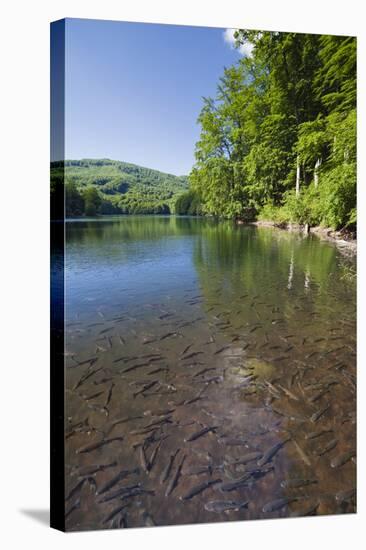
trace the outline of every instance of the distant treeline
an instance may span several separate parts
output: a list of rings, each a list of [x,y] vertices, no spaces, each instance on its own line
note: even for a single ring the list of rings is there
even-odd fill
[[[245,218],[247,212],[255,212],[257,217],[282,222],[321,224],[334,228],[355,227],[356,221],[356,38],[350,37],[289,33],[246,31],[241,30],[236,33],[237,46],[245,44],[253,49],[251,55],[244,57],[235,65],[226,69],[218,85],[216,97],[205,99],[198,121],[201,127],[201,134],[196,146],[196,163],[190,175],[190,192],[179,199],[177,209],[182,213],[201,211],[206,214],[230,218]]]
[[[174,211],[176,198],[188,188],[188,179],[184,176],[180,177],[131,164],[107,159],[84,159],[82,160],[70,160],[63,162],[55,162],[51,164],[51,205],[53,218],[61,217],[55,206],[65,203],[66,217],[92,216],[110,214],[168,214]]]
[[[168,204],[160,203],[148,204],[138,201],[136,203],[119,205],[113,204],[110,200],[103,198],[101,193],[94,187],[87,187],[83,190],[79,191],[75,184],[71,182],[66,185],[65,202],[65,207],[66,217],[93,216],[100,215],[123,214],[169,214],[170,210]]]

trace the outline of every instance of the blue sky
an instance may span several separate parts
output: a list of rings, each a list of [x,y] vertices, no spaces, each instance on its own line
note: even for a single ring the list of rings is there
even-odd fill
[[[66,19],[66,158],[111,158],[141,165],[179,175],[188,174],[194,161],[194,147],[199,135],[199,128],[196,121],[202,105],[202,97],[215,95],[216,86],[225,66],[230,66],[241,58],[241,53],[233,48],[230,31],[225,34],[223,29],[73,19]]]

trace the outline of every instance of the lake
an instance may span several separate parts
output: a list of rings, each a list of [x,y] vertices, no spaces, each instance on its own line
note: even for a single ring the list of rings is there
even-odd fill
[[[151,216],[121,216],[67,221],[66,228],[65,285],[66,447],[66,526],[70,530],[176,524],[355,512],[356,460],[356,297],[355,258],[344,254],[332,243],[278,229],[244,226],[202,218]]]

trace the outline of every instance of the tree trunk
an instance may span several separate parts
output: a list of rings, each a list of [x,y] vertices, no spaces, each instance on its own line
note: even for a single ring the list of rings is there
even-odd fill
[[[299,196],[300,192],[300,167],[299,156],[297,156],[297,160],[296,177],[296,196]]]
[[[314,171],[314,184],[315,188],[317,188],[319,183],[319,169],[321,164],[321,160],[322,159],[318,158],[315,164]]]

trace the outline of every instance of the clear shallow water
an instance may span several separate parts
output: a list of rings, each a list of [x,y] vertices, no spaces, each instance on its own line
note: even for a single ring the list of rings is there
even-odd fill
[[[130,216],[68,222],[66,230],[65,295],[66,317],[66,494],[67,528],[72,530],[126,526],[156,525],[351,512],[355,511],[355,463],[356,305],[354,260],[341,255],[333,244],[274,229],[236,226],[229,222],[187,218]]]

